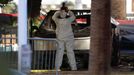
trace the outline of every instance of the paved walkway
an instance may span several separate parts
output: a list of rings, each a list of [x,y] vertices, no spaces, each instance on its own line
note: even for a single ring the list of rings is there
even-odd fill
[[[88,71],[60,71],[58,75],[88,75]],[[133,72],[129,72],[125,71],[127,72],[123,71],[125,72],[117,71],[113,71],[112,70],[111,75],[134,75],[134,70]],[[29,75],[56,75],[56,72],[46,72],[48,73],[43,72],[41,73],[32,73]]]

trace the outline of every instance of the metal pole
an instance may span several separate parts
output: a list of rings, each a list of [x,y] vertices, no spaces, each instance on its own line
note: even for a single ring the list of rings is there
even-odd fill
[[[23,66],[21,64],[22,60],[21,62],[22,56],[21,58],[22,51],[21,46],[23,45],[27,45],[27,0],[19,0],[18,9],[18,43],[19,47],[18,54],[18,70],[21,71],[21,67]]]

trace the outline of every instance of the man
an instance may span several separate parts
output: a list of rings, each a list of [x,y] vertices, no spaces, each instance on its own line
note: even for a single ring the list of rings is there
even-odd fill
[[[61,9],[58,11],[56,11],[52,18],[55,22],[56,24],[56,35],[58,42],[58,48],[56,54],[56,58],[55,65],[56,69],[60,69],[61,66],[64,53],[65,48],[67,51],[67,56],[69,60],[69,65],[70,63],[71,70],[77,70],[75,56],[73,49],[74,51],[74,35],[72,29],[71,24],[75,19],[75,17],[72,11],[68,10],[68,9],[65,4],[65,2],[63,2],[62,5]]]

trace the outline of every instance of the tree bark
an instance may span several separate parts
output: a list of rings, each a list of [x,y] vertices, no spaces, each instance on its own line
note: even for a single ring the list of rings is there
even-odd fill
[[[92,0],[92,4],[91,13],[92,13],[91,18],[91,32],[90,30],[91,38],[91,50],[88,52],[90,53],[89,60],[89,75],[110,75],[109,70],[110,72],[110,66],[111,50],[111,33],[110,16],[110,9],[111,11],[110,6],[110,0]]]
[[[126,0],[111,0],[111,16],[115,18],[116,19],[126,19]]]
[[[132,0],[132,12],[134,12],[134,0]]]

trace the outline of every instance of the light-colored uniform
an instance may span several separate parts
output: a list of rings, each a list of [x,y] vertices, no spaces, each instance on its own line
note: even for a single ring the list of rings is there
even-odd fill
[[[58,42],[58,48],[56,53],[56,57],[55,66],[57,69],[60,69],[62,62],[65,48],[67,51],[67,56],[69,60],[69,64],[70,64],[72,70],[77,70],[75,57],[74,53],[73,49],[74,51],[74,35],[72,29],[71,24],[75,19],[75,17],[72,11],[68,11],[69,16],[70,15],[68,18],[64,18],[62,19],[57,17],[63,12],[59,11],[56,11],[52,18],[55,22],[56,24],[56,35]],[[64,15],[64,13],[66,14],[65,12],[61,15]]]

